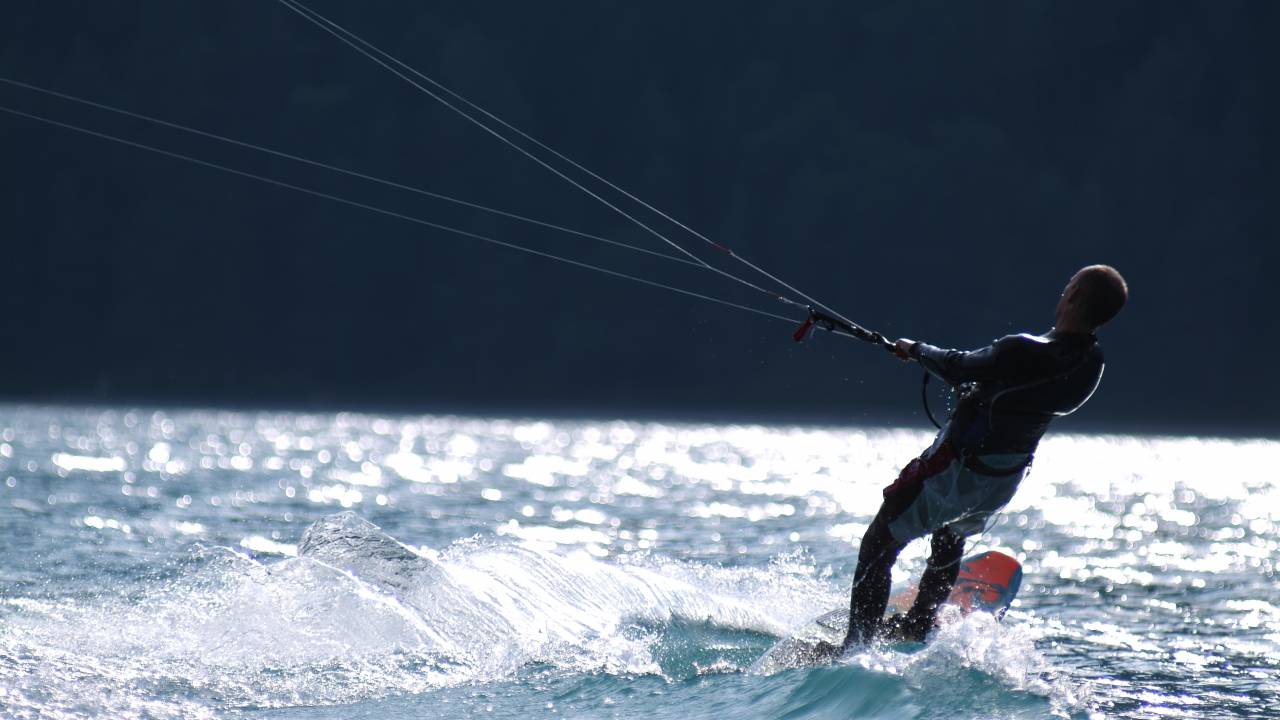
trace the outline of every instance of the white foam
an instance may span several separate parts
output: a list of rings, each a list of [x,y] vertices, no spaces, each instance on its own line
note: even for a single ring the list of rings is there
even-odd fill
[[[219,705],[271,707],[341,702],[510,676],[530,663],[543,663],[570,672],[596,671],[625,675],[662,673],[652,651],[658,628],[675,621],[703,622],[727,628],[780,634],[832,602],[828,588],[807,566],[794,562],[763,569],[729,569],[643,557],[606,563],[582,551],[556,553],[506,539],[458,542],[432,558],[379,533],[371,546],[360,539],[368,524],[347,513],[338,528],[350,533],[322,546],[302,538],[299,557],[260,562],[230,549],[204,550],[193,560],[197,569],[135,598],[102,598],[86,603],[12,605],[0,627],[0,658],[34,655],[44,659],[20,664],[35,671],[0,684],[10,694],[47,709],[65,701],[99,715],[201,716],[185,704],[154,701],[156,684],[186,688],[180,695],[218,698]],[[345,556],[337,551],[346,545],[359,551]]]
[[[1031,628],[1012,619],[1001,622],[989,613],[977,612],[961,617],[958,607],[945,606],[939,614],[939,626],[926,646],[913,652],[879,648],[852,656],[848,661],[867,668],[902,676],[910,684],[920,689],[944,691],[950,686],[965,687],[961,674],[976,671],[995,680],[1006,689],[1048,698],[1054,709],[1070,713],[1087,709],[1089,694],[1087,686],[1068,682],[1056,673],[1035,644],[1035,635]]]

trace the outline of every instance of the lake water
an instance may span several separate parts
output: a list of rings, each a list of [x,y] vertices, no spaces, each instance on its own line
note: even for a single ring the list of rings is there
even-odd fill
[[[970,550],[999,549],[1020,558],[1026,573],[1019,598],[1002,623],[978,614],[944,627],[928,646],[871,648],[831,666],[762,676],[747,670],[772,643],[819,613],[845,604],[858,541],[896,471],[929,444],[929,433],[913,430],[324,414],[7,407],[0,414],[0,718],[255,718],[607,717],[700,718],[1276,717],[1280,712],[1280,442],[1166,437],[1049,435],[1017,497]],[[897,578],[920,573],[928,543],[916,542],[905,550]],[[322,520],[313,544],[299,544],[309,524]]]

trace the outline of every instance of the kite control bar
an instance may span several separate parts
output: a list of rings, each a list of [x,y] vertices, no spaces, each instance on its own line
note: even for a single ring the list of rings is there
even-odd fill
[[[819,327],[830,332],[855,338],[881,347],[894,354],[899,355],[895,345],[878,332],[872,331],[850,322],[835,317],[807,305],[808,316],[795,332],[793,338],[795,342],[803,342],[814,327]]]
[[[895,344],[884,337],[881,333],[869,330],[851,322],[840,319],[806,305],[809,315],[793,334],[793,339],[798,343],[803,342],[815,326],[836,334],[845,335],[882,347],[899,358],[905,360],[909,359],[907,355],[900,353]],[[927,417],[936,428],[942,428],[930,409],[927,391],[930,376],[927,370],[923,374],[921,390],[921,399]]]

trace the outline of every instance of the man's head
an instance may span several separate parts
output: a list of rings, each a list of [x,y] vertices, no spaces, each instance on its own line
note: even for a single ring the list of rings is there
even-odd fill
[[[1107,265],[1092,265],[1081,269],[1073,276],[1063,292],[1056,310],[1056,328],[1063,330],[1090,332],[1111,320],[1125,304],[1128,294],[1127,284],[1118,271]]]

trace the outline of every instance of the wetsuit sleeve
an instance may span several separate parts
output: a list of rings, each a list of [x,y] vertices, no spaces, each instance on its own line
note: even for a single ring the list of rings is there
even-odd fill
[[[965,351],[941,348],[921,342],[916,343],[910,353],[928,372],[952,385],[975,381],[983,381],[998,378],[1003,374],[1007,350],[1006,343],[1003,338],[989,346],[970,351]]]

